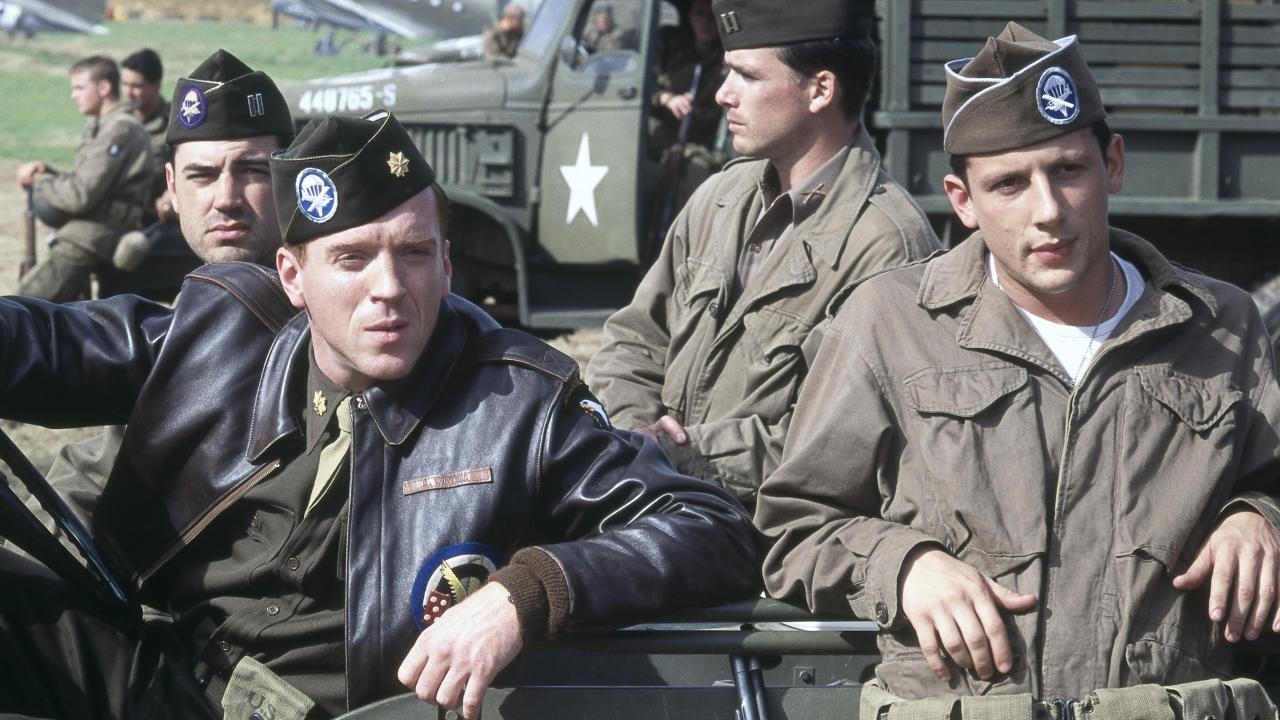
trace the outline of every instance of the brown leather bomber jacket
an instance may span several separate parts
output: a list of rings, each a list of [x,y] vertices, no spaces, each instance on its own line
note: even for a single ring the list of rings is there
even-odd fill
[[[744,510],[720,488],[675,472],[654,442],[610,427],[567,357],[525,334],[502,329],[470,303],[450,295],[427,349],[410,377],[357,394],[353,418],[346,575],[347,668],[347,697],[353,707],[399,691],[394,672],[415,638],[414,582],[426,559],[438,550],[462,543],[484,543],[503,561],[520,549],[535,546],[547,563],[560,570],[567,601],[565,616],[550,619],[549,628],[571,631],[623,624],[690,605],[717,603],[745,595],[758,586],[754,531]],[[24,298],[0,299],[0,407],[9,419],[56,426],[129,423],[123,448],[94,516],[95,533],[149,603],[164,607],[163,569],[226,508],[296,452],[303,431],[292,411],[305,387],[309,332],[305,314],[294,314],[271,271],[241,263],[207,266],[190,275],[173,309],[129,296],[62,306]],[[472,480],[432,487],[429,479],[459,475]]]

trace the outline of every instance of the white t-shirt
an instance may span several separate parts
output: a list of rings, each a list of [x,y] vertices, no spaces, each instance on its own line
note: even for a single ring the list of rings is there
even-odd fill
[[[1028,312],[1015,303],[1017,309],[1050,349],[1076,385],[1097,351],[1136,303],[1145,289],[1145,281],[1137,267],[1111,252],[1111,257],[1123,271],[1126,283],[1126,293],[1118,310],[1111,318],[1097,326],[1071,326],[1050,321]],[[988,252],[988,272],[994,284],[1000,287],[994,257]]]

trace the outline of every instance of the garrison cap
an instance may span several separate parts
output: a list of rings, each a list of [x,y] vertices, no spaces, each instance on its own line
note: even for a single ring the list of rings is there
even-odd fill
[[[289,147],[272,155],[270,161],[274,197],[283,243],[293,245],[302,244],[319,237],[362,225],[380,217],[431,185],[436,175],[399,121],[385,108],[360,118],[329,116],[312,120],[302,129]]]
[[[781,2],[777,0],[713,0],[712,7],[723,46],[726,51],[751,48],[770,47],[806,41],[836,38],[859,38],[871,36],[875,22],[875,0],[805,0],[802,8],[793,3]]]
[[[985,154],[1010,150],[1035,144],[1084,128],[1107,117],[1097,84],[1080,51],[1076,35],[1050,41],[1011,21],[998,36],[990,38],[978,56],[945,63],[947,87],[943,104],[944,150],[953,155]]]
[[[228,140],[267,135],[292,136],[293,124],[288,105],[275,83],[263,71],[254,71],[233,55],[220,48],[202,63],[187,77],[180,77],[176,82],[165,139],[169,146],[188,141]]]

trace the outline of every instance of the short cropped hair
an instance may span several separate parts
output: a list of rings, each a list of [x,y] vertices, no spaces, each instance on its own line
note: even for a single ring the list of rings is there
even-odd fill
[[[88,72],[93,82],[107,81],[110,85],[111,97],[119,98],[119,72],[115,61],[107,56],[95,55],[80,59],[71,66],[69,73],[73,75],[82,72]]]
[[[848,119],[860,118],[866,103],[877,68],[878,49],[874,40],[869,37],[855,38],[835,38],[807,41],[784,45],[777,48],[779,59],[796,74],[802,77],[810,77],[824,70],[831,71],[839,82],[842,92],[841,108]]]
[[[159,85],[163,76],[163,66],[159,56],[152,48],[143,48],[127,56],[121,63],[122,67],[138,73],[151,85]]]

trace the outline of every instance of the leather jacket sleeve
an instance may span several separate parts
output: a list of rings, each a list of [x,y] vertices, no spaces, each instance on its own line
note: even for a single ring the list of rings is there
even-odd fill
[[[652,439],[612,428],[584,385],[569,388],[549,422],[539,474],[549,536],[564,538],[562,543],[538,546],[554,558],[563,571],[568,584],[569,606],[566,629],[572,631],[629,623],[684,607],[712,604],[743,597],[760,586],[754,530],[744,509],[719,486],[677,473]]]
[[[169,329],[172,312],[168,307],[133,296],[120,296],[98,301],[60,305],[30,298],[10,297],[0,299],[0,404],[4,418],[51,427],[69,427],[125,423]]]

